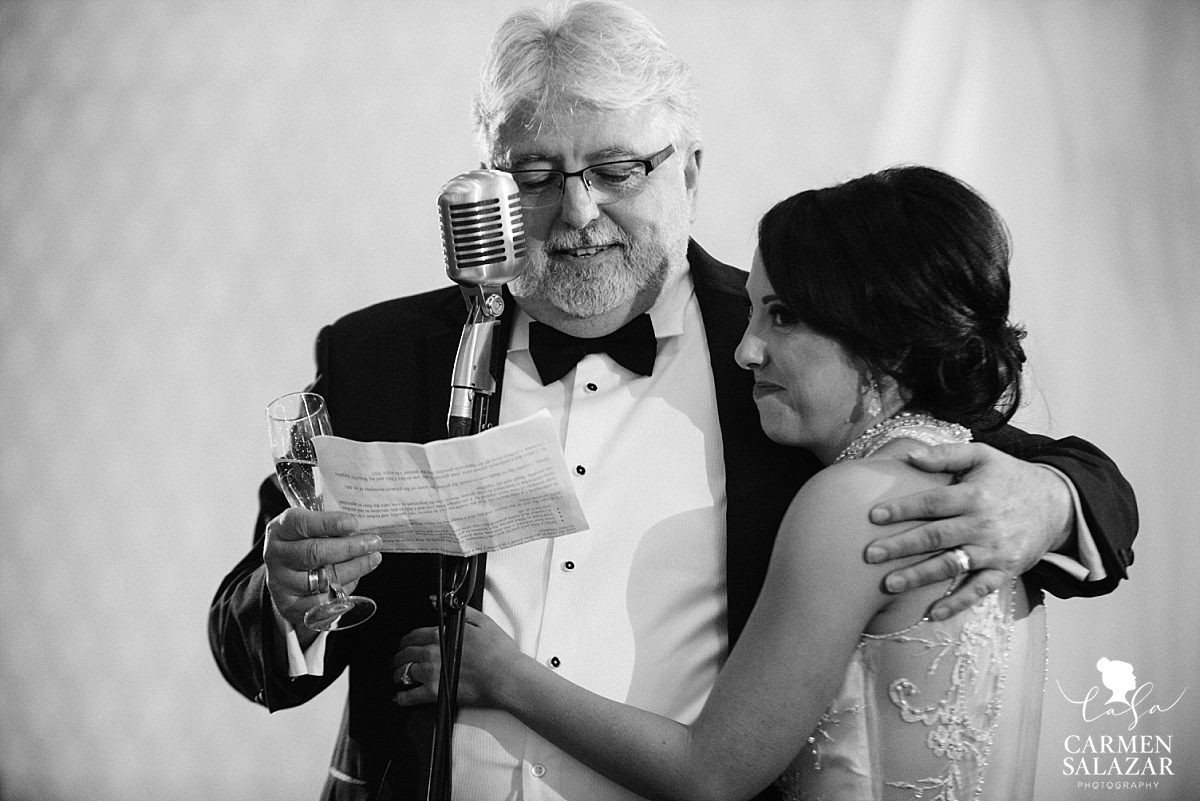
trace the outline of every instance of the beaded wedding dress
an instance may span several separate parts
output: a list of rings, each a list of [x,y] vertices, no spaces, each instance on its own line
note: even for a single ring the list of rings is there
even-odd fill
[[[925,618],[902,630],[882,635],[862,635],[846,672],[843,686],[779,784],[787,801],[911,801],[965,801],[969,799],[1032,799],[1045,668],[1045,613],[1039,597],[1029,596],[1018,578],[966,611],[939,623]],[[847,458],[864,458],[893,439],[910,438],[929,444],[963,441],[970,435],[963,429],[921,414],[893,418],[860,438]]]

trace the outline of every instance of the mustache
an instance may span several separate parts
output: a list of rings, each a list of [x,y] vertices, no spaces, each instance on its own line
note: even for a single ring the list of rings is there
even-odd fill
[[[594,222],[582,229],[577,229],[567,226],[555,227],[543,243],[543,249],[548,253],[555,251],[611,245],[628,245],[628,241],[619,227],[612,223],[602,224]]]

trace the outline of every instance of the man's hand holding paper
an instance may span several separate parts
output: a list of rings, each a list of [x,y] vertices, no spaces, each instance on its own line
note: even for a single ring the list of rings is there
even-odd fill
[[[326,497],[335,500],[338,508],[359,518],[359,533],[376,533],[383,539],[383,552],[419,552],[469,556],[526,542],[585,530],[588,525],[572,487],[572,481],[548,412],[543,411],[518,422],[502,425],[469,437],[460,437],[423,444],[379,442],[363,443],[330,436],[314,437]]]

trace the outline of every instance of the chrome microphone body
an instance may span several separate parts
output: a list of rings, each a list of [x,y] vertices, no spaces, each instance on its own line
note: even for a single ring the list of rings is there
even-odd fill
[[[519,191],[511,175],[496,170],[476,170],[456,177],[442,187],[438,202],[447,275],[461,287],[468,311],[468,319],[462,333],[452,378],[450,406],[447,419],[448,437],[462,436],[487,427],[488,400],[495,390],[495,378],[492,371],[492,345],[498,319],[505,305],[501,290],[503,284],[521,275],[525,251],[525,239]]]

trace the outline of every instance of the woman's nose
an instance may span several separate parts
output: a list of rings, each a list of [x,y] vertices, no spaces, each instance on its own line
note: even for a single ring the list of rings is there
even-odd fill
[[[753,370],[762,366],[764,356],[762,341],[754,334],[752,329],[748,328],[744,333],[738,346],[735,351],[735,359],[739,366],[748,370]]]
[[[588,188],[582,176],[572,176],[567,178],[562,190],[560,216],[563,222],[576,229],[583,229],[599,216],[598,206],[594,201]]]

